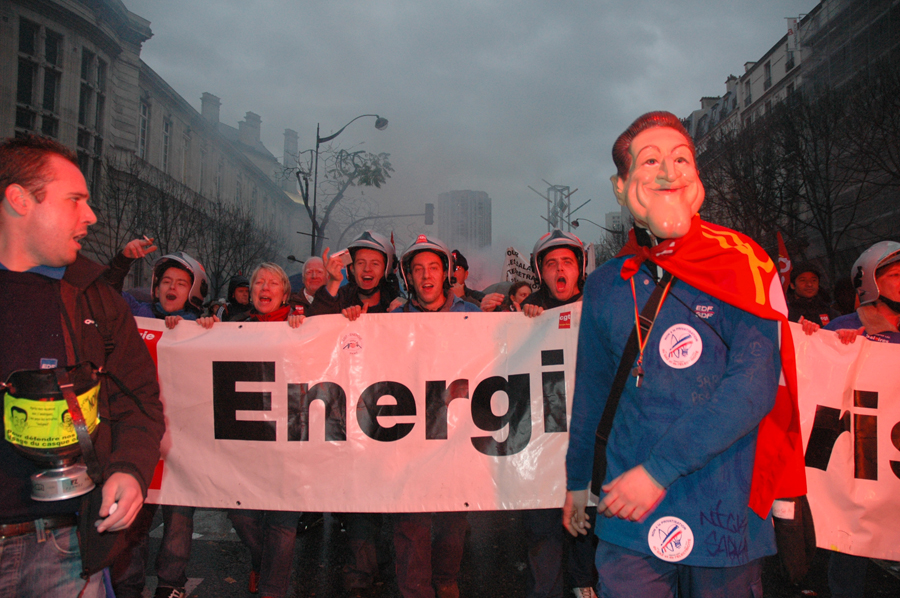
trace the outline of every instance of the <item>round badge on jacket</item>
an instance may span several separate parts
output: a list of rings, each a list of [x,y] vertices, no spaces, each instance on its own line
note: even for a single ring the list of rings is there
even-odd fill
[[[648,545],[653,554],[660,559],[669,562],[678,562],[686,558],[691,553],[694,543],[694,539],[692,531],[684,521],[676,517],[662,517],[652,524],[648,536]]]
[[[683,369],[691,366],[699,360],[703,349],[702,340],[698,332],[692,327],[686,324],[675,324],[665,331],[660,340],[659,349],[662,360],[671,367],[677,369]]]

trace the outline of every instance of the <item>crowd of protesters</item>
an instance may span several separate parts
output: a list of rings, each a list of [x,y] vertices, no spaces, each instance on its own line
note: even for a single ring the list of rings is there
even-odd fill
[[[575,235],[555,230],[538,240],[533,253],[540,286],[534,295],[528,282],[511,283],[506,293],[483,294],[466,286],[469,264],[459,249],[451,252],[441,240],[421,234],[399,258],[389,238],[368,229],[341,251],[308,260],[303,267],[303,288],[293,292],[287,275],[276,264],[261,263],[248,278],[238,274],[229,282],[227,299],[203,307],[209,283],[202,265],[182,251],[157,258],[151,271],[151,303],[142,303],[127,293],[123,293],[134,315],[163,319],[170,329],[185,320],[210,329],[219,321],[285,321],[298,328],[305,318],[328,314],[342,314],[351,321],[371,313],[448,312],[523,312],[525,317],[538,317],[545,310],[580,300],[587,260],[583,243]],[[380,564],[388,555],[378,554],[378,539],[384,522],[392,525],[397,584],[403,596],[449,598],[460,595],[457,582],[467,527],[465,512],[393,514],[352,513],[340,515],[351,547],[351,559],[345,569],[345,588],[352,597],[373,594]],[[594,596],[593,545],[591,537],[571,538],[563,532],[560,509],[532,509],[523,518],[529,563],[528,597],[563,596],[566,554],[569,556],[570,585],[578,596]],[[252,553],[248,591],[277,598],[287,595],[299,512],[230,510],[228,515],[238,535]],[[194,507],[162,506],[164,533],[155,564],[158,579],[157,598],[178,598],[185,595],[186,571],[190,553]],[[118,598],[135,598],[143,592],[149,528],[158,507],[147,504],[129,531],[130,547],[113,565],[112,580]],[[119,291],[133,262],[156,251],[152,238],[134,239],[114,258],[105,277]]]
[[[0,144],[0,182],[4,191],[0,222],[0,296],[9,316],[0,320],[2,375],[21,369],[61,370],[84,354],[123,377],[122,393],[104,390],[99,407],[115,436],[97,438],[102,475],[89,469],[99,488],[95,503],[81,503],[95,518],[97,532],[125,530],[126,545],[98,560],[87,559],[91,540],[81,539],[83,559],[68,555],[62,577],[67,586],[38,586],[36,569],[5,570],[15,549],[17,563],[48,560],[46,539],[74,548],[77,504],[70,499],[47,506],[28,499],[28,477],[36,467],[4,443],[0,558],[4,567],[0,580],[9,595],[58,595],[55,588],[81,586],[83,595],[103,596],[106,584],[121,598],[143,595],[148,553],[148,533],[158,506],[142,503],[164,428],[150,357],[141,349],[132,315],[161,319],[168,328],[193,324],[212,329],[219,321],[282,322],[295,329],[310,317],[338,313],[352,321],[371,313],[522,312],[522,317],[539,318],[545,310],[584,301],[567,469],[567,496],[564,508],[525,510],[522,519],[528,554],[527,598],[560,598],[567,587],[579,597],[642,595],[664,596],[761,595],[760,558],[774,553],[771,501],[785,495],[770,487],[763,498],[728,480],[756,476],[764,442],[753,463],[757,429],[779,400],[779,322],[785,319],[766,303],[761,308],[731,289],[754,283],[755,244],[731,231],[703,222],[697,213],[705,195],[694,162],[694,146],[678,120],[669,113],[650,113],[637,120],[617,141],[613,154],[619,172],[612,177],[614,194],[636,219],[625,250],[588,279],[586,248],[574,234],[556,229],[537,239],[531,256],[538,287],[516,282],[503,292],[483,293],[468,287],[469,265],[463,254],[422,233],[399,256],[389,238],[367,230],[345,248],[304,263],[304,288],[294,291],[284,269],[268,261],[230,281],[225,301],[206,304],[210,284],[202,264],[182,251],[154,260],[149,303],[121,290],[132,263],[157,251],[150,238],[129,242],[104,271],[78,255],[81,240],[95,220],[76,158],[60,144],[32,138]],[[465,512],[342,515],[352,550],[344,587],[348,596],[373,596],[379,565],[388,557],[378,551],[382,526],[391,525],[397,585],[404,598],[456,598],[468,523]],[[793,268],[787,297],[791,316],[810,335],[822,328],[838,331],[841,341],[900,342],[900,244],[886,241],[869,248],[854,264],[850,279],[835,285],[835,302],[823,288],[821,271],[812,263]],[[644,520],[661,505],[691,524],[698,506],[726,498],[749,517],[752,551],[738,564],[685,553],[681,565],[652,555],[654,522]],[[229,510],[228,517],[252,556],[248,592],[278,598],[288,594],[300,512]],[[718,416],[710,409],[696,410],[697,394],[684,376],[687,366],[643,351],[655,318],[701,339],[710,352],[702,366],[719,385],[708,392],[747,395],[747,400],[717,401]],[[155,565],[159,581],[155,598],[185,598],[195,507],[162,506],[164,533]],[[620,416],[610,423],[600,505],[588,508],[587,491],[607,388],[619,386]],[[833,596],[862,596],[867,559],[835,553],[828,574]],[[676,420],[707,432],[665,440]],[[741,389],[728,384],[736,369],[753,370]],[[855,289],[856,303],[849,306],[845,288]],[[28,334],[33,321],[40,324],[39,336]],[[699,255],[715,258],[696,269]],[[653,450],[654,442],[666,444],[665,454]],[[656,311],[639,309],[638,296]],[[691,305],[709,306],[702,317]],[[623,393],[620,380],[635,378]],[[749,343],[767,350],[742,351]],[[640,413],[652,404],[653,416]],[[85,581],[75,580],[78,566]]]

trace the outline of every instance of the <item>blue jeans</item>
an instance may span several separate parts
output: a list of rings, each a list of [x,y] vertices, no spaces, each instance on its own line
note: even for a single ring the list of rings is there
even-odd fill
[[[300,512],[276,511],[229,510],[228,515],[240,539],[250,549],[252,569],[260,573],[259,591],[260,595],[275,598],[283,598],[288,592],[294,553],[294,548]]]
[[[102,572],[98,572],[86,581],[80,577],[82,568],[76,530],[74,526],[0,540],[0,598],[44,598],[54,596],[78,596],[82,589],[84,598],[105,598],[106,594]]]
[[[697,567],[667,562],[648,554],[636,552],[600,540],[597,550],[596,560],[599,577],[597,591],[599,598],[631,598],[637,596],[644,598],[747,598],[762,598],[762,559],[757,559],[743,565],[732,567]]]
[[[395,519],[394,537],[397,581],[401,595],[405,598],[435,598],[435,589],[455,585],[459,574],[467,528],[467,516],[465,512],[441,512],[437,513],[412,513],[398,514]]]

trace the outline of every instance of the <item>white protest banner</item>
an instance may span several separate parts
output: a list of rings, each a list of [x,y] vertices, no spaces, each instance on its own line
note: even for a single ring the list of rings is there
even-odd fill
[[[139,328],[158,358],[168,429],[163,445],[164,466],[149,501],[211,507],[367,512],[517,509],[561,506],[564,495],[564,466],[580,303],[530,319],[514,313],[369,315],[351,323],[339,315],[310,318],[296,331],[281,323],[219,323],[209,332],[188,321],[166,331],[161,321],[138,318]],[[810,337],[793,324],[809,494],[819,546],[869,557],[900,560],[894,522],[900,489],[900,377],[896,371],[900,347],[863,340],[842,346],[833,332],[821,331]]]
[[[564,461],[581,303],[550,311],[535,320],[516,313],[371,314],[352,322],[340,315],[309,318],[296,330],[284,323],[218,323],[209,331],[188,320],[167,331],[161,321],[138,318],[138,327],[156,352],[167,423],[162,464],[148,501],[197,506],[333,512],[388,512],[561,507],[565,494]]]
[[[852,345],[842,345],[834,332],[820,331],[813,336],[806,336],[796,323],[792,327],[797,359],[802,431],[804,440],[809,501],[815,524],[818,547],[864,556],[900,561],[900,534],[895,523],[900,499],[900,400],[900,376],[896,365],[900,362],[900,346],[878,343],[859,338]]]
[[[530,258],[523,258],[522,254],[515,248],[511,247],[506,250],[506,257],[501,280],[510,282],[525,281],[531,283],[532,289],[537,290],[540,286],[538,282],[537,277],[530,267]]]

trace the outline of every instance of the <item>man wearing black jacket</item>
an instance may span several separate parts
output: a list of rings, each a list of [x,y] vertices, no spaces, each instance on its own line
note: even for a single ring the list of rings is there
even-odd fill
[[[395,250],[389,239],[376,232],[367,230],[347,246],[351,261],[347,268],[350,281],[345,285],[340,287],[343,277],[341,272],[342,264],[340,254],[335,254],[326,261],[326,283],[316,291],[314,301],[306,310],[307,316],[342,313],[353,321],[362,313],[386,313],[400,304],[394,302],[399,294],[395,286],[389,281],[396,268]]]
[[[76,535],[76,512],[87,518],[88,494],[81,497],[39,503],[31,498],[30,476],[44,467],[20,454],[9,441],[0,443],[0,594],[19,596],[105,596],[101,570],[109,555],[105,553],[108,537],[128,527],[141,507],[156,464],[164,425],[155,368],[125,302],[100,279],[104,268],[79,255],[81,241],[96,218],[87,203],[90,194],[73,153],[55,141],[36,137],[25,137],[0,143],[0,314],[0,380],[6,380],[12,371],[62,368],[88,361],[114,375],[133,396],[127,396],[117,385],[102,377],[99,398],[99,422],[92,444],[99,466],[95,492],[100,506],[95,521],[83,521],[97,533]]]
[[[594,553],[593,538],[582,536],[576,539],[568,537],[563,530],[561,508],[523,510],[522,514],[528,551],[529,574],[526,598],[561,598],[563,594],[563,563],[569,553],[569,575],[574,594],[580,598],[596,598],[594,591]],[[580,239],[571,233],[555,229],[539,238],[532,251],[532,267],[538,278],[541,287],[522,302],[522,310],[526,317],[538,317],[546,310],[581,301],[586,274],[585,268],[586,258],[584,246]],[[504,299],[504,294],[494,293],[484,297],[481,304],[482,311],[493,311]]]
[[[326,264],[327,283],[315,291],[315,300],[306,308],[306,314],[310,316],[341,313],[351,320],[355,320],[363,313],[386,313],[398,304],[391,303],[397,298],[396,290],[386,279],[396,268],[395,250],[388,238],[368,229],[348,245],[347,250],[352,258],[347,270],[351,280],[344,287],[339,286],[342,280],[340,255],[334,255]],[[352,513],[343,515],[349,538],[352,558],[345,568],[345,585],[351,598],[372,595],[379,566],[378,562],[377,539],[381,530],[382,515],[377,513]]]

